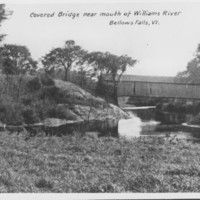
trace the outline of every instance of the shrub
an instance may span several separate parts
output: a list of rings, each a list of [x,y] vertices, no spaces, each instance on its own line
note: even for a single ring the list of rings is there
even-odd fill
[[[61,103],[63,101],[64,97],[64,96],[60,90],[58,90],[60,89],[54,86],[46,86],[42,88],[39,95],[39,98],[45,100],[43,99],[48,99],[52,101],[52,100],[57,103]]]
[[[112,85],[107,85],[103,83],[99,82],[98,82],[96,86],[95,91],[96,95],[101,97],[112,102],[113,100],[113,92],[114,90]]]
[[[24,123],[28,124],[32,124],[38,122],[39,122],[39,118],[38,113],[36,113],[35,109],[29,107],[25,108],[22,112],[22,114]]]
[[[26,96],[21,99],[22,103],[26,106],[31,105],[33,98],[29,96]]]
[[[48,99],[42,100],[37,99],[36,101],[32,102],[31,107],[34,108],[35,112],[37,113],[37,117],[41,120],[46,119],[44,118],[49,117],[47,116],[48,110],[49,110],[53,107],[57,105],[56,104]]]
[[[200,125],[200,112],[199,114],[193,117],[191,118],[193,119],[188,120],[188,122],[189,124]]]
[[[41,86],[41,82],[39,78],[37,77],[32,78],[34,79],[29,80],[26,84],[27,89],[31,92],[34,92],[40,90]]]
[[[42,84],[45,86],[55,86],[55,84],[54,80],[50,77],[48,75],[44,74],[45,75],[41,75],[40,79]]]
[[[32,111],[29,111],[28,114],[30,118],[33,117],[37,117],[37,120],[42,120],[46,118],[55,118],[72,120],[76,119],[76,115],[71,111],[70,112],[69,108],[65,106],[67,105],[57,105],[55,102],[48,99],[44,99],[46,100],[39,100],[35,101],[30,105],[32,109]]]
[[[11,104],[1,104],[0,107],[0,121],[7,124],[15,125],[19,125],[23,123],[23,117],[21,112],[23,108],[22,109],[22,105],[13,103]]]

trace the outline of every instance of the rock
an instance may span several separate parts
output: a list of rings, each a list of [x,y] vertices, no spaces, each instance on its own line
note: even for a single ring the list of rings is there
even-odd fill
[[[55,86],[60,89],[60,91],[65,94],[64,95],[72,97],[76,99],[82,100],[83,104],[80,105],[76,104],[73,109],[69,110],[69,107],[65,108],[67,105],[62,104],[58,105],[63,107],[63,109],[68,109],[71,115],[74,118],[79,121],[83,120],[87,121],[92,120],[116,119],[129,118],[128,114],[118,107],[112,104],[106,104],[104,99],[100,98],[101,97],[96,97],[87,92],[76,85],[70,82],[65,82],[61,80],[55,80]]]
[[[72,98],[76,98],[82,100],[84,99],[96,101],[96,103],[97,103],[101,104],[105,102],[106,101],[101,98],[97,97],[95,97],[88,92],[87,92],[78,86],[70,82],[66,82],[61,80],[55,80],[55,86],[60,89],[60,91],[67,95],[72,96],[74,97]]]
[[[65,104],[59,104],[56,106],[59,106],[57,107],[61,109],[59,110],[66,110],[67,116],[66,115],[67,119],[66,119],[68,122],[69,124],[69,121],[75,121],[73,120],[78,121],[83,121],[83,119],[82,119],[69,108],[69,105]]]
[[[75,111],[74,112],[82,119],[87,120],[85,121],[94,120],[102,120],[102,121],[106,119],[121,119],[125,118],[125,119],[129,118],[129,115],[121,109],[114,105],[111,104],[110,103],[108,108],[104,108],[98,107],[96,108],[87,106],[79,105],[75,105],[74,107]]]

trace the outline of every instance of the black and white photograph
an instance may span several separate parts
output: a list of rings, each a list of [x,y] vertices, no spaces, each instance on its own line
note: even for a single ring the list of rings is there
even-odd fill
[[[178,194],[182,196],[191,194],[191,197],[200,197],[200,138],[200,1],[117,1],[56,1],[17,2],[11,1],[0,3],[0,194],[0,199],[2,194],[19,193],[24,194],[31,193],[77,195],[76,199],[85,198],[84,194],[91,195],[86,198],[109,198],[124,194],[121,198],[148,198],[152,195],[162,198],[173,198],[172,194]]]

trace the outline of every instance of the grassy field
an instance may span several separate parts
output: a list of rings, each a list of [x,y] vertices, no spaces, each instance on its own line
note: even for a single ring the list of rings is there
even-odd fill
[[[34,137],[26,140],[24,135],[8,134],[1,131],[0,136],[0,192],[56,192],[72,193],[123,192],[200,192],[200,144],[191,141],[181,140],[173,142],[165,138],[155,138],[151,137],[141,138],[136,138],[131,141],[108,137],[103,137],[98,139],[87,136],[81,136],[78,133],[61,137]]]

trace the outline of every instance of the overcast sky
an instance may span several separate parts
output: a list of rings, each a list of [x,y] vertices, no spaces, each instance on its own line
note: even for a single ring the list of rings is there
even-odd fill
[[[53,4],[7,4],[6,8],[13,11],[13,15],[2,24],[1,31],[7,35],[4,42],[13,44],[26,45],[29,49],[34,59],[39,59],[54,47],[59,47],[63,46],[65,41],[72,39],[79,45],[89,51],[108,51],[114,54],[119,55],[126,54],[139,61],[133,69],[126,71],[130,74],[143,75],[150,75],[173,76],[177,74],[177,72],[185,70],[188,62],[192,59],[196,50],[197,46],[200,42],[200,3],[183,3],[179,1],[175,3],[123,3],[114,3],[112,4],[98,3],[93,4],[89,3],[80,4],[82,3],[71,4],[67,3]],[[134,23],[138,20],[146,20],[150,25],[110,25],[108,24],[112,20],[117,22],[122,21],[126,21]],[[150,12],[156,12],[161,14],[158,16],[134,16],[134,12],[138,10],[146,10]],[[99,13],[104,12],[109,13],[113,13],[120,10],[121,16],[105,17],[100,17]],[[68,16],[62,17],[58,17],[58,12],[69,13],[79,13],[79,17],[72,18]],[[47,13],[51,14],[54,13],[54,17],[31,17],[31,13],[42,14]],[[180,12],[177,16],[163,16],[163,11]],[[81,17],[84,12],[97,13],[94,17]],[[160,25],[151,25],[151,24],[152,20],[158,20]],[[122,15],[131,11],[129,17]]]

